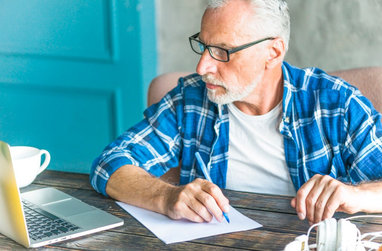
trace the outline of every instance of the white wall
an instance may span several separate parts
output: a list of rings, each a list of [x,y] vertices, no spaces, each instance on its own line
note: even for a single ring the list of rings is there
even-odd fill
[[[291,34],[290,49],[285,60],[299,67],[315,66],[327,71],[337,70],[368,66],[382,66],[382,0],[288,0],[291,16]],[[191,49],[187,38],[200,30],[200,22],[205,6],[204,0],[156,0],[157,15],[158,57],[158,74],[174,71],[194,71],[199,58]]]

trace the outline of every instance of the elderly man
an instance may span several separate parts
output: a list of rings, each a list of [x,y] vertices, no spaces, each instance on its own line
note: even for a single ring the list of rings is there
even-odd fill
[[[177,86],[159,102],[145,111],[145,119],[119,137],[116,141],[110,144],[94,162],[90,179],[92,185],[99,192],[124,202],[164,214],[174,219],[186,218],[196,222],[210,221],[213,216],[219,221],[223,221],[223,212],[229,212],[229,201],[222,193],[221,188],[244,191],[295,196],[291,203],[296,209],[300,219],[307,219],[312,224],[333,216],[336,211],[350,212],[382,212],[382,183],[374,181],[381,178],[382,136],[381,118],[366,98],[354,87],[315,68],[299,69],[283,61],[288,46],[290,25],[287,3],[282,0],[210,0],[202,19],[200,32],[189,38],[192,49],[201,56],[195,74],[180,79]],[[157,178],[181,163],[180,186],[175,186]],[[195,152],[199,152],[208,169],[213,183],[206,180],[195,158]]]

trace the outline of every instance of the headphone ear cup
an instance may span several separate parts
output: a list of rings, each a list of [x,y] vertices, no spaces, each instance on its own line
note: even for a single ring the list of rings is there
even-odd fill
[[[349,221],[345,219],[341,219],[338,221],[337,232],[337,241],[336,250],[345,250],[343,251],[352,250],[356,250],[357,236],[357,227]]]
[[[333,218],[329,218],[331,219],[326,219],[323,221],[321,223],[318,227],[317,234],[317,242],[316,240],[317,246],[317,250],[324,251],[331,251],[336,250],[337,228],[337,223],[335,219]]]

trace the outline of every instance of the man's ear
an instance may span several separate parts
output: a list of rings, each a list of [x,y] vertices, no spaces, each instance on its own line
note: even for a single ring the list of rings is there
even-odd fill
[[[268,48],[269,52],[266,64],[267,69],[271,69],[282,63],[283,60],[285,56],[285,43],[283,39],[281,38],[276,38],[270,41]]]

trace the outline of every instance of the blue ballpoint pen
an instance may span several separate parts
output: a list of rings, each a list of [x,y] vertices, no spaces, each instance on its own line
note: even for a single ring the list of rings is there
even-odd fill
[[[212,183],[212,180],[208,172],[203,160],[202,159],[198,151],[197,153],[196,151],[195,156],[204,175],[207,180]],[[228,223],[230,223],[230,221],[227,213],[223,212],[223,216],[224,216]]]

